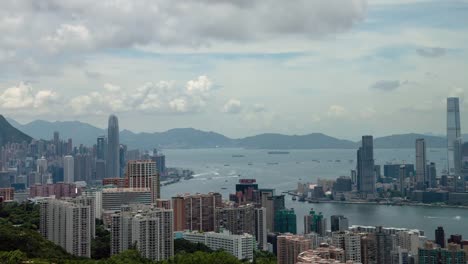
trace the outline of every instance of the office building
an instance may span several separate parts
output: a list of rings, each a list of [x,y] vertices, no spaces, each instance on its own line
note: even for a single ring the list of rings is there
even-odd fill
[[[446,243],[445,238],[445,234],[444,230],[442,226],[439,226],[435,231],[435,243],[441,247],[441,248],[445,248]]]
[[[436,188],[437,186],[437,173],[436,166],[435,162],[429,162],[431,163],[427,164],[427,170],[426,168],[427,174],[428,188]]]
[[[447,163],[449,173],[455,173],[455,165],[456,161],[455,146],[456,142],[461,136],[460,119],[459,98],[455,97],[447,98],[447,159],[448,165]]]
[[[69,253],[76,256],[91,258],[91,241],[94,236],[95,230],[94,207],[92,199],[84,198],[78,199],[61,200],[51,199],[47,199],[40,202],[40,232],[43,237],[62,247]]]
[[[285,209],[285,204],[284,195],[275,195],[271,193],[273,192],[263,190],[262,192],[261,190],[262,207],[266,207],[267,221],[267,231],[270,232],[274,232],[275,228],[275,222],[276,212]]]
[[[297,232],[297,223],[296,215],[293,208],[289,209],[284,209],[275,211],[275,217],[274,221],[275,225],[274,227],[274,231],[280,233],[289,233],[296,234]]]
[[[204,232],[215,231],[216,225],[215,212],[216,208],[222,207],[222,196],[218,193],[210,193],[206,194],[196,194],[192,195],[188,194],[172,197],[172,204],[174,212],[174,231],[182,231],[187,230]]]
[[[253,261],[253,253],[255,245],[254,237],[250,234],[232,235],[229,231],[225,231],[221,233],[210,232],[206,232],[202,233],[194,231],[194,232],[187,231],[183,233],[183,238],[193,243],[201,243],[205,245],[214,251],[219,250],[223,250],[231,254],[240,260]]]
[[[104,160],[96,160],[95,167],[95,179],[98,180],[103,180],[106,176],[106,161]]]
[[[376,183],[374,168],[373,145],[373,136],[362,136],[362,145],[359,149],[357,153],[357,177],[358,179],[357,184],[357,188],[359,192],[366,196],[370,194],[374,194],[375,190],[375,181]]]
[[[398,189],[403,197],[406,196],[406,186],[407,188],[406,179],[406,166],[401,164],[399,172],[398,185]]]
[[[384,167],[384,176],[387,177],[397,179],[399,179],[400,171],[399,171],[402,165],[404,165],[406,169],[406,173],[405,177],[408,178],[414,176],[415,169],[414,164],[385,164]]]
[[[151,193],[150,189],[146,188],[137,189],[135,188],[108,188],[102,190],[102,211],[116,211],[120,209],[121,205],[125,205],[138,204],[148,205],[152,203]]]
[[[312,208],[309,212],[309,215],[305,215],[304,218],[304,234],[307,234],[312,232],[316,233],[321,236],[325,236],[326,232],[326,220],[320,211],[320,213],[315,212]]]
[[[107,178],[111,178],[120,177],[120,152],[119,133],[119,129],[118,118],[114,115],[110,115],[108,122],[108,133],[107,140],[108,138],[107,149],[107,153],[106,162],[107,168],[106,172],[107,174]]]
[[[341,231],[345,231],[348,230],[349,226],[349,222],[347,218],[342,215],[332,215],[330,219],[331,221],[331,232]]]
[[[107,140],[105,136],[100,136],[97,138],[96,153],[96,159],[99,160],[104,160],[106,159],[107,149]]]
[[[52,183],[47,181],[48,179],[48,165],[47,160],[43,155],[41,158],[37,159],[37,178],[38,176],[36,183],[46,184],[47,183]]]
[[[153,152],[153,156],[151,158],[155,163],[156,161],[156,168],[158,173],[162,176],[166,176],[167,172],[166,171],[166,164],[165,155],[161,153],[157,153],[159,152],[155,149]]]
[[[74,181],[80,181],[89,182],[94,179],[92,179],[93,162],[93,158],[91,154],[85,153],[79,153],[74,156],[74,161],[73,165],[74,169]]]
[[[152,198],[153,203],[160,198],[160,184],[159,175],[156,170],[156,163],[151,160],[131,160],[133,161],[128,161],[126,169],[126,178],[128,178],[129,188],[151,188]]]
[[[427,176],[428,173],[426,171],[427,167],[426,164],[427,160],[426,157],[426,144],[424,139],[420,138],[421,139],[416,139],[416,189],[419,190],[425,190],[428,185]]]
[[[285,234],[277,237],[277,264],[293,264],[297,263],[299,254],[310,249],[311,247],[311,241],[303,236],[296,235],[290,234]]]
[[[64,182],[67,183],[72,183],[75,181],[74,174],[74,157],[69,155],[63,157],[64,171]]]
[[[169,209],[158,208],[153,206],[143,205],[133,205],[131,206],[122,206],[121,210],[111,216],[111,255],[115,255],[131,248],[135,245],[142,257],[156,261],[160,261],[168,259],[174,255],[173,215],[173,211]]]

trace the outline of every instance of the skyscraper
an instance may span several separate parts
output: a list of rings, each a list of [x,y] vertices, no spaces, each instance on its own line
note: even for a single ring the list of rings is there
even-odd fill
[[[74,176],[74,157],[69,155],[65,156],[64,156],[63,160],[64,166],[64,182],[67,183],[72,183],[75,181]]]
[[[422,138],[418,138],[420,139],[416,139],[416,189],[419,190],[425,190],[428,185],[426,166],[426,144],[424,139]]]
[[[320,213],[315,212],[312,208],[309,212],[309,215],[305,215],[304,218],[304,234],[308,234],[312,232],[316,233],[321,236],[325,236],[326,232],[326,220],[320,211]]]
[[[450,97],[452,98],[447,98],[447,153],[448,169],[449,173],[453,173],[455,169],[455,141],[461,137],[460,119],[459,102],[459,98],[455,97]]]
[[[128,162],[126,170],[126,176],[128,179],[130,189],[131,188],[147,188],[151,189],[152,198],[152,202],[156,202],[156,200],[160,198],[160,184],[159,175],[156,169],[156,163],[151,160],[133,160]]]
[[[105,160],[106,156],[107,140],[105,136],[100,136],[97,138],[96,153],[96,159],[99,160]]]
[[[439,226],[435,231],[435,240],[436,244],[438,244],[441,248],[445,248],[445,233],[443,227]]]
[[[373,194],[375,191],[375,183],[376,179],[375,178],[374,168],[373,145],[373,136],[362,136],[362,145],[359,149],[357,153],[357,183],[358,191],[364,194]]]
[[[349,224],[349,222],[347,218],[342,215],[332,215],[331,218],[331,230],[332,232],[339,231],[344,231],[348,230]]]
[[[107,162],[107,178],[111,178],[120,177],[120,156],[119,131],[118,118],[114,115],[110,115],[108,122],[108,137],[107,158],[106,156]]]

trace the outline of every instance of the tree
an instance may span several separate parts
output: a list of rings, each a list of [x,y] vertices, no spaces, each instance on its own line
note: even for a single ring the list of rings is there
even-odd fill
[[[96,221],[96,238],[92,240],[91,247],[91,257],[94,259],[105,259],[110,257],[110,242],[111,238],[110,236],[110,232],[105,229],[103,224],[102,221]]]

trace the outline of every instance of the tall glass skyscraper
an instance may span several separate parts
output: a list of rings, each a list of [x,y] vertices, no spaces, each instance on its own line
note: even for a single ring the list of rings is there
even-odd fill
[[[119,131],[118,118],[114,115],[110,115],[108,123],[108,135],[106,165],[107,165],[107,169],[106,173],[108,178],[120,177],[120,156]]]
[[[416,139],[416,189],[419,190],[424,190],[428,186],[427,175],[427,169],[426,162],[427,162],[426,155],[426,144],[424,139],[422,138],[418,138],[420,139]]]
[[[375,191],[375,181],[376,183],[374,167],[373,146],[373,136],[362,136],[362,145],[359,149],[357,153],[357,178],[358,184],[357,183],[358,191],[364,194],[373,194]]]
[[[447,163],[448,161],[447,168],[449,173],[455,173],[455,168],[456,160],[458,157],[455,152],[455,145],[457,140],[460,140],[461,136],[460,119],[459,102],[459,98],[455,97],[450,97],[452,98],[447,98]]]

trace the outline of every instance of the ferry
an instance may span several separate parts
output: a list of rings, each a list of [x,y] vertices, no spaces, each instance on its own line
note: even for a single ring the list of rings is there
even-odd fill
[[[274,154],[290,154],[290,152],[288,151],[270,151],[267,153],[271,155]]]
[[[233,158],[238,158],[245,157],[245,155],[237,154],[232,155]]]
[[[267,165],[277,165],[280,163],[276,162],[269,162],[271,163],[267,163]]]

